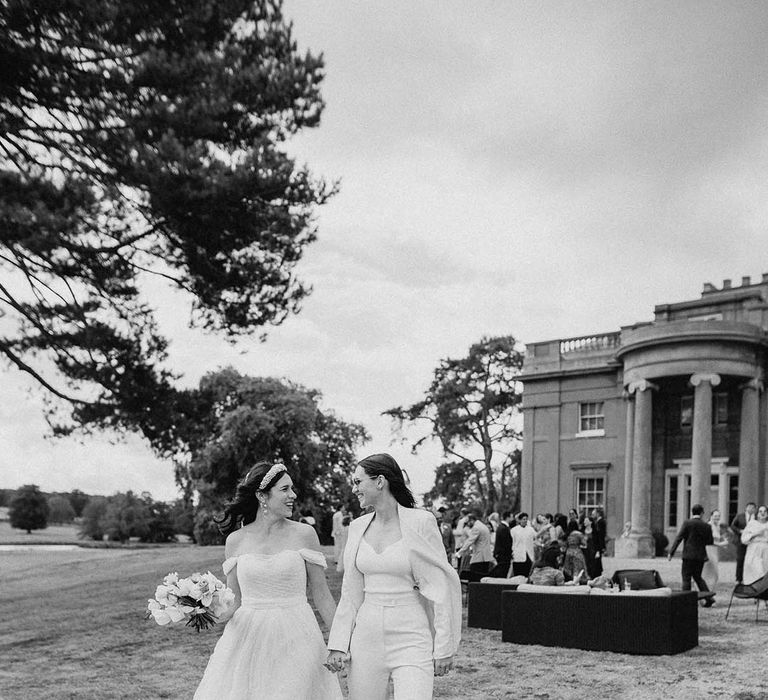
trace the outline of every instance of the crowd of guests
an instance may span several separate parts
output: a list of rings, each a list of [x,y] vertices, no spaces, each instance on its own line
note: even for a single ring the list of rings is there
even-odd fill
[[[582,582],[600,577],[603,572],[602,559],[606,546],[606,524],[602,508],[578,511],[574,507],[566,514],[538,513],[531,519],[527,513],[493,512],[484,519],[479,511],[463,508],[455,519],[444,506],[435,510],[447,558],[460,574],[467,571],[484,576],[507,578],[521,576],[536,584],[559,585],[569,581]],[[738,583],[751,583],[768,574],[768,507],[749,502],[743,513],[739,513],[729,525],[722,522],[720,510],[714,509],[707,521],[712,533],[712,541],[706,543],[706,558],[701,575],[713,591],[718,581],[719,550],[731,541],[737,544],[736,578]],[[337,552],[336,557],[338,571],[343,571],[342,553],[352,514],[340,503],[333,516],[332,534]],[[627,522],[623,536],[628,535],[631,528]]]
[[[513,515],[511,511],[492,513],[484,520],[480,512],[463,508],[456,519],[452,521],[446,508],[439,508],[436,512],[447,558],[460,572],[500,578],[524,577],[532,583],[544,585],[559,585],[569,582],[579,583],[598,578],[603,574],[602,558],[606,547],[606,525],[602,509],[582,510],[571,509],[567,514],[539,513],[531,520],[528,513],[522,512]]]

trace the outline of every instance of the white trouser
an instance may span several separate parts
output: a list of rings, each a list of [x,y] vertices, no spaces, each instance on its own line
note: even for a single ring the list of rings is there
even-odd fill
[[[396,595],[376,594],[367,594],[357,614],[350,645],[349,700],[386,700],[390,676],[393,682],[395,700],[431,700],[433,691],[434,669],[432,657],[433,640],[428,618],[417,592]]]

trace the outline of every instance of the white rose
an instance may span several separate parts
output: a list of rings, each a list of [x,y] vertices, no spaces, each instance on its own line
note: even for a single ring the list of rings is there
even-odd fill
[[[179,580],[177,585],[178,589],[178,596],[191,596],[192,591],[195,587],[195,585],[190,578]]]

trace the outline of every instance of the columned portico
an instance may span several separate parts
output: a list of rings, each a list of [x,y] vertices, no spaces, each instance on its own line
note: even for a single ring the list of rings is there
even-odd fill
[[[742,385],[740,434],[739,449],[739,512],[743,512],[747,502],[761,500],[758,491],[760,486],[759,479],[759,415],[760,393],[763,387],[760,379],[754,378]]]
[[[653,557],[655,548],[650,525],[651,496],[652,444],[652,391],[659,387],[644,379],[629,383],[627,392],[634,397],[633,421],[631,433],[628,437],[628,444],[632,444],[631,491],[631,510],[630,514],[631,530],[629,536],[622,541],[618,555],[626,557]]]
[[[768,394],[761,386],[768,371],[768,276],[757,284],[743,282],[741,288],[705,286],[701,299],[657,306],[652,322],[641,321],[609,333],[528,344],[521,378],[525,385],[521,507],[528,511],[575,508],[604,507],[616,557],[652,557],[660,536],[674,537],[696,502],[708,511],[718,507],[726,524],[750,501],[763,502],[768,498]]]
[[[692,445],[691,494],[691,501],[692,505],[697,503],[703,505],[705,514],[710,512],[710,491],[712,448],[712,388],[720,384],[721,379],[718,374],[710,373],[699,373],[691,375],[690,382],[694,387],[694,399]]]
[[[634,396],[628,391],[626,389],[622,394],[625,400],[626,410],[626,434],[624,488],[624,500],[623,523],[631,522],[631,509],[632,487],[634,432],[635,408]]]

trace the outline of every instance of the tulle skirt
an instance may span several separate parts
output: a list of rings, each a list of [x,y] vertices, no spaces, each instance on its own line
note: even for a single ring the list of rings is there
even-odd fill
[[[279,607],[240,607],[228,623],[210,658],[202,680],[194,696],[194,700],[244,700],[252,698],[262,698],[272,700],[341,700],[342,696],[337,677],[323,666],[327,653],[320,628],[309,604],[304,600],[294,605]]]

